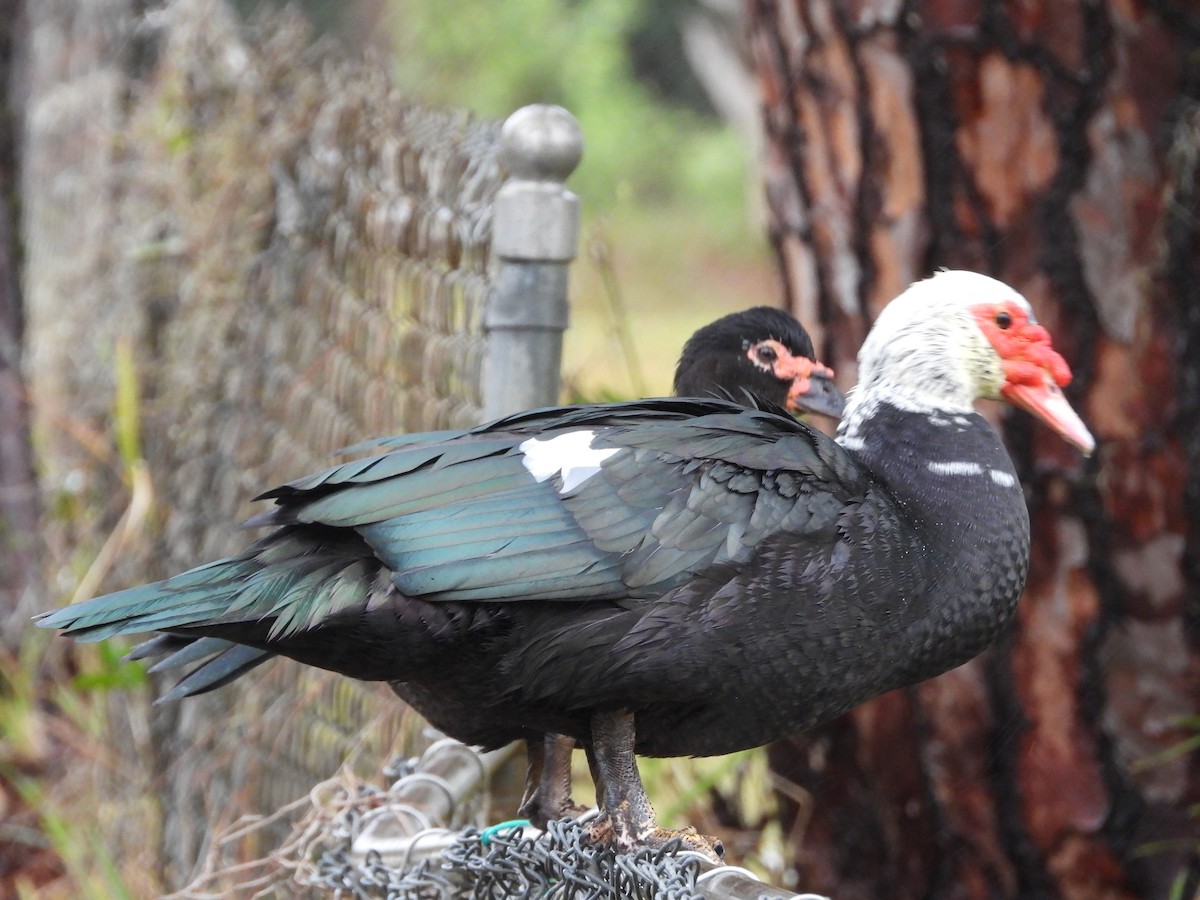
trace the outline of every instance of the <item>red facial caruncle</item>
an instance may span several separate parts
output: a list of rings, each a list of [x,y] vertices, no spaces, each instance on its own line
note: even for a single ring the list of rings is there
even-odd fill
[[[1017,303],[1011,301],[995,306],[984,304],[973,308],[978,323],[1003,360],[1008,381],[1019,384],[1040,384],[1048,372],[1059,387],[1066,387],[1072,379],[1070,369],[1062,356],[1053,349],[1049,332],[1043,327],[1031,321],[1025,310]]]
[[[1094,439],[1062,394],[1061,389],[1070,383],[1072,376],[1068,365],[1061,355],[1053,349],[1049,332],[1033,321],[1025,308],[1012,300],[994,304],[979,304],[972,307],[977,324],[999,356],[1005,377],[1000,393],[1005,400],[1028,411],[1045,422],[1065,439],[1089,455],[1094,448]]]
[[[832,382],[834,378],[834,371],[823,364],[802,355],[793,354],[781,341],[768,339],[752,344],[746,351],[747,358],[757,367],[768,372],[781,381],[792,381],[787,396],[787,407],[793,411],[803,411],[809,404],[805,401],[816,394],[811,379],[815,377]],[[840,397],[837,411],[823,409],[817,410],[832,415],[840,415]]]

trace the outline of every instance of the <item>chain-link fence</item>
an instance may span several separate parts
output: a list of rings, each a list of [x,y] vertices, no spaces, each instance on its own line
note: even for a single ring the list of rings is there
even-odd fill
[[[55,2],[31,5],[31,36],[46,51],[33,66],[25,180],[31,364],[50,506],[64,511],[50,523],[52,555],[64,586],[75,580],[88,553],[101,561],[84,572],[84,591],[160,577],[233,550],[248,537],[233,530],[257,491],[326,464],[332,451],[368,436],[466,425],[479,420],[492,201],[502,179],[495,125],[407,105],[389,83],[382,63],[346,62],[316,46],[294,18],[261,22],[246,41],[228,9],[217,0],[184,0],[148,10],[107,0],[106,4]],[[328,776],[353,749],[374,764],[388,753],[401,726],[401,706],[387,691],[278,661],[244,688],[161,709],[148,720],[120,703],[131,754],[151,755],[145,792],[158,803],[166,878],[178,882],[200,857],[211,826],[249,810],[271,810]],[[136,369],[140,400],[112,414],[129,362]],[[134,461],[138,433],[146,468]]]

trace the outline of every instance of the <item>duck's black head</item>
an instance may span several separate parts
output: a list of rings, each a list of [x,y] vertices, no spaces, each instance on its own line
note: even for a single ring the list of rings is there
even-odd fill
[[[684,346],[675,374],[674,391],[677,396],[720,396],[740,400],[748,393],[759,399],[794,412],[811,412],[840,417],[845,401],[832,379],[834,372],[815,360],[811,338],[805,329],[788,313],[769,307],[756,307],[723,317],[695,332]]]

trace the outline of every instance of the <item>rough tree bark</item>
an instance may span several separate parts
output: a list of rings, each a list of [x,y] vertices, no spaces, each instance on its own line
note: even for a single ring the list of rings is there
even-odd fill
[[[755,64],[762,91],[767,148],[766,185],[772,232],[790,305],[815,331],[824,356],[852,384],[855,351],[875,312],[909,282],[943,266],[981,270],[1013,284],[1028,297],[1076,372],[1069,395],[1102,443],[1088,463],[1027,417],[1005,417],[1003,429],[1028,491],[1035,545],[1030,577],[1013,629],[985,657],[923,685],[880,698],[816,733],[771,748],[774,770],[811,793],[811,809],[788,805],[784,823],[796,833],[800,884],[839,897],[1128,897],[1191,896],[1200,881],[1195,806],[1200,799],[1200,752],[1156,758],[1195,733],[1200,696],[1200,231],[1200,13],[1194,5],[1153,0],[908,0],[748,0]]]

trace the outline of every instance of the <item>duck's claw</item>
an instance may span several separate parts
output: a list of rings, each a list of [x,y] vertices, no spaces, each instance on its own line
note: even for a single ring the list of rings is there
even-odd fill
[[[724,856],[723,842],[718,837],[699,834],[694,827],[688,826],[682,829],[674,830],[658,828],[642,839],[643,845],[657,849],[678,838],[681,849],[697,852],[717,864],[721,864]]]
[[[562,803],[544,803],[541,798],[535,796],[521,805],[518,814],[527,819],[537,828],[545,830],[548,822],[563,819],[574,819],[586,813],[590,808],[573,802],[570,797],[565,797]]]
[[[592,844],[609,846],[621,853],[632,853],[645,848],[660,849],[677,840],[681,849],[697,852],[718,865],[722,862],[724,854],[723,844],[717,837],[701,835],[691,826],[676,830],[665,829],[653,824],[636,832],[628,826],[632,824],[603,813],[585,827],[585,838]]]

